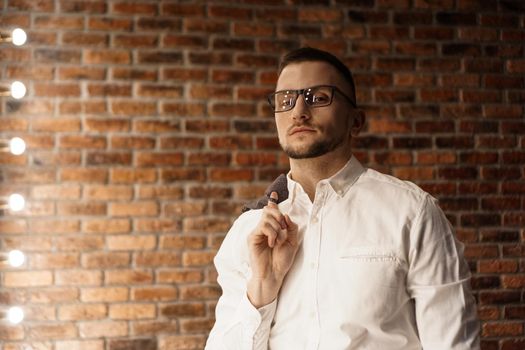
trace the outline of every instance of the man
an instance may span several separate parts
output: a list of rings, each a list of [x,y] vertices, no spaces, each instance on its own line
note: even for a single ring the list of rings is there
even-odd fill
[[[288,53],[281,63],[276,92],[268,98],[274,111],[279,141],[290,160],[290,169],[285,182],[286,190],[272,191],[267,204],[261,209],[247,211],[238,218],[227,235],[215,259],[219,283],[224,291],[216,307],[216,322],[209,336],[206,349],[261,349],[284,350],[307,349],[436,349],[479,349],[479,330],[475,304],[469,285],[470,273],[463,257],[463,246],[455,239],[452,228],[432,197],[413,184],[364,168],[352,154],[351,141],[363,127],[365,116],[356,106],[354,85],[351,73],[334,55],[311,48],[302,48]]]

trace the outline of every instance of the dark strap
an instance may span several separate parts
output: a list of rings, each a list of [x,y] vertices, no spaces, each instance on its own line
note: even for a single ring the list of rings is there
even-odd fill
[[[258,198],[248,203],[243,206],[242,211],[243,212],[254,209],[260,209],[267,205],[270,194],[275,191],[278,195],[278,199],[277,204],[287,199],[289,194],[287,184],[287,178],[285,174],[281,174],[272,182],[265,191],[265,195]]]

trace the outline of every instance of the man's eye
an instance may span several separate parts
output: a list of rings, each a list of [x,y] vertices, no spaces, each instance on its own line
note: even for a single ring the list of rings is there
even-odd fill
[[[285,107],[287,107],[292,106],[293,102],[293,98],[289,97],[287,98],[283,98],[280,103],[280,106]]]
[[[328,96],[327,96],[323,94],[317,94],[312,97],[312,102],[316,104],[321,103],[325,103],[329,101]]]

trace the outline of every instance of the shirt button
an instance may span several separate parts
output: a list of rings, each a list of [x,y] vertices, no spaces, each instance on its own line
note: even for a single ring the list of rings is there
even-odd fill
[[[317,217],[312,217],[311,222],[314,224],[316,224],[318,221]]]
[[[310,314],[310,318],[315,318],[316,314],[316,312],[311,312]]]
[[[316,263],[315,262],[311,262],[310,265],[311,269],[315,269],[316,267]]]

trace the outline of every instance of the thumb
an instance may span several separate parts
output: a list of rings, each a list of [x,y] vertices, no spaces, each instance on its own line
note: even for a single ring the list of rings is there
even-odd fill
[[[278,198],[278,194],[276,191],[272,191],[268,199],[268,206],[270,207],[277,208]]]

